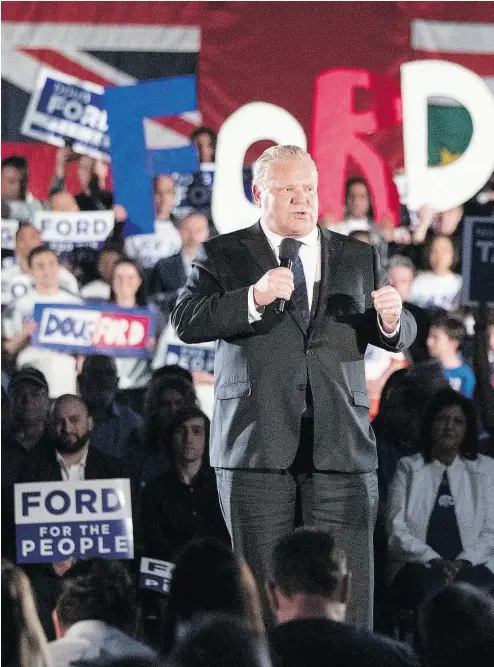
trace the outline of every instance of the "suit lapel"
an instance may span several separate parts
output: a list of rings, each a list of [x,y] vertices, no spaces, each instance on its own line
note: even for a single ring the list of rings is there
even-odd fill
[[[278,263],[275,255],[265,235],[259,222],[245,230],[243,234],[239,236],[239,240],[248,250],[254,260],[265,274],[268,270],[278,267]]]
[[[321,279],[318,302],[315,313],[313,326],[311,332],[311,337],[316,329],[324,313],[326,304],[330,293],[331,285],[334,283],[339,264],[341,260],[341,254],[342,238],[338,235],[334,234],[325,228],[320,227],[321,251]]]

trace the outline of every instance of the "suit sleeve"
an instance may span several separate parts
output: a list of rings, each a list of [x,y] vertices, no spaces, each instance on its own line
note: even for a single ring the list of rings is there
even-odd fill
[[[222,284],[213,255],[208,245],[203,245],[200,249],[194,263],[192,272],[178,299],[177,304],[172,313],[172,325],[178,337],[184,342],[190,344],[207,342],[255,333],[255,328],[249,323],[248,312],[248,286],[233,290],[226,291]]]
[[[417,328],[415,320],[411,313],[403,308],[400,318],[400,325],[398,334],[394,337],[385,336],[378,325],[376,310],[372,307],[367,310],[365,315],[367,321],[368,343],[391,352],[400,352],[408,348],[414,342],[417,332]],[[377,249],[372,246],[373,262],[374,284],[374,291],[388,284],[386,272],[382,266]]]

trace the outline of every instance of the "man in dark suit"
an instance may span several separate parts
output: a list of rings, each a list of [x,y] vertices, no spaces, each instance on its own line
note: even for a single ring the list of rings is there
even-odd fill
[[[259,583],[265,579],[266,566],[277,539],[294,530],[297,491],[300,497],[303,523],[336,529],[338,540],[348,553],[355,576],[354,604],[350,615],[356,624],[371,626],[373,574],[372,539],[377,507],[376,450],[374,436],[369,423],[369,401],[365,385],[364,355],[368,342],[393,352],[403,350],[413,341],[416,331],[413,317],[403,309],[397,290],[385,284],[385,276],[374,247],[318,227],[317,169],[308,153],[294,146],[276,146],[265,151],[255,165],[253,191],[261,220],[252,227],[211,239],[201,247],[192,272],[171,317],[177,334],[186,344],[218,340],[215,362],[215,402],[210,441],[211,463],[216,469],[221,504],[235,549],[244,555]],[[288,238],[297,240],[300,247],[291,269],[279,266],[280,246]],[[275,300],[286,299],[285,311],[280,313]]]
[[[419,667],[418,658],[408,646],[386,637],[353,627],[345,622],[346,609],[350,593],[351,574],[347,569],[347,560],[344,552],[336,548],[332,535],[328,531],[304,529],[282,538],[276,546],[272,557],[267,588],[270,605],[277,624],[270,632],[269,637],[273,652],[283,667],[322,667],[328,665],[335,667]]]
[[[118,478],[128,477],[121,462],[101,452],[90,445],[90,437],[92,426],[92,420],[83,399],[75,395],[64,395],[55,400],[51,426],[53,435],[50,445],[35,451],[19,474],[18,482],[25,483],[29,482],[74,481]],[[55,605],[59,582],[59,577],[67,571],[73,563],[73,558],[59,563],[31,565],[25,567],[36,594],[39,616],[49,640],[54,638],[54,631],[51,617],[51,613]]]

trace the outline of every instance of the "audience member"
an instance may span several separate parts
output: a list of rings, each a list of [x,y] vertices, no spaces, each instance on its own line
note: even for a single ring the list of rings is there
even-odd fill
[[[180,638],[166,662],[167,667],[233,667],[271,667],[271,662],[268,645],[263,637],[258,633],[254,633],[242,619],[227,614],[201,614],[194,618],[189,623],[185,624]]]
[[[72,213],[79,212],[79,207],[77,201],[73,195],[68,192],[64,191],[53,193],[50,197],[50,210],[56,212],[68,212]]]
[[[59,266],[56,254],[48,248],[40,246],[33,249],[28,255],[28,264],[34,280],[34,289],[12,303],[2,321],[3,351],[9,356],[9,360],[19,368],[25,365],[33,366],[43,373],[48,383],[51,398],[56,398],[65,393],[76,393],[76,358],[68,354],[30,345],[30,338],[35,328],[33,318],[35,305],[40,303],[61,304],[79,304],[83,301],[78,297],[63,290],[59,283]]]
[[[418,659],[408,647],[388,638],[363,629],[358,629],[344,622],[350,593],[351,574],[348,570],[345,554],[336,548],[334,540],[330,533],[321,529],[300,529],[278,541],[272,556],[267,591],[276,626],[268,633],[274,652],[283,667],[313,667],[331,665],[335,667],[377,667],[397,665],[418,665]]]
[[[412,231],[412,243],[407,249],[406,254],[411,258],[415,265],[421,269],[428,269],[427,256],[424,252],[425,248],[430,245],[437,235],[444,235],[450,237],[454,247],[455,255],[453,269],[456,271],[461,268],[461,251],[463,207],[459,206],[442,212],[434,212],[429,205],[424,205],[419,209],[417,223]]]
[[[179,229],[182,240],[182,246],[179,252],[169,257],[161,259],[155,265],[150,275],[149,292],[152,297],[159,305],[164,304],[166,313],[169,313],[175,304],[176,297],[180,288],[184,286],[192,269],[192,263],[195,258],[200,245],[209,238],[209,227],[207,217],[199,213],[192,213],[185,217],[180,223]]]
[[[168,470],[171,463],[166,450],[162,445],[163,435],[167,430],[174,416],[181,408],[190,407],[198,407],[196,394],[192,382],[179,375],[161,374],[158,379],[150,382],[146,391],[144,402],[144,442],[146,457],[140,475],[140,482],[143,487],[162,472]]]
[[[15,237],[16,241],[15,253],[17,260],[17,264],[2,271],[1,281],[2,289],[2,306],[6,306],[14,300],[22,297],[32,290],[33,284],[33,279],[28,262],[29,255],[32,250],[42,246],[41,236],[39,230],[31,224],[20,225]],[[77,280],[73,274],[64,267],[60,266],[58,280],[61,289],[73,294],[78,294],[79,290]]]
[[[167,617],[162,637],[164,653],[168,653],[182,633],[183,625],[199,612],[222,612],[244,619],[252,631],[262,633],[264,629],[258,592],[251,572],[245,562],[239,560],[229,547],[210,538],[202,538],[188,543],[178,555],[170,587]]]
[[[124,566],[118,561],[92,559],[76,563],[60,580],[60,591],[53,616],[57,639],[47,646],[55,667],[71,667],[78,661],[96,660],[104,655],[107,660],[131,658],[138,660],[142,658],[152,660],[155,656],[154,651],[144,644],[134,639],[137,623],[137,608],[134,583]]]
[[[456,309],[459,305],[459,299],[463,278],[452,270],[455,260],[455,252],[452,239],[448,235],[437,234],[426,244],[424,252],[427,258],[429,270],[419,272],[412,285],[410,301],[418,306],[425,308],[441,308],[448,311]]]
[[[1,194],[2,204],[8,208],[8,217],[16,220],[19,222],[32,222],[36,212],[42,211],[44,207],[41,202],[32,195],[28,190],[28,164],[26,158],[13,155],[2,160],[1,165]]]
[[[52,439],[49,447],[34,452],[19,475],[18,482],[29,482],[72,481],[119,478],[128,477],[125,466],[117,460],[104,454],[91,445],[90,437],[93,423],[83,399],[75,395],[63,395],[55,401],[52,417]],[[51,613],[58,585],[59,575],[72,565],[73,559],[50,565],[37,565],[29,566],[29,574],[36,595],[40,617],[46,633],[50,639],[53,635]]]
[[[111,192],[105,189],[108,172],[108,165],[101,160],[97,160],[87,155],[81,155],[74,152],[71,146],[66,146],[59,149],[56,156],[55,171],[50,190],[50,196],[54,194],[65,190],[65,174],[67,165],[71,162],[77,162],[77,175],[81,190],[75,197],[79,210],[83,211],[106,210],[111,209],[113,205],[113,196]]]
[[[494,454],[494,311],[484,304],[480,306],[476,314],[475,321],[474,352],[474,366],[476,378],[475,398],[479,409],[483,426],[486,430],[490,440],[486,444],[488,452]]]
[[[173,179],[169,176],[159,176],[154,179],[155,229],[154,233],[127,236],[125,240],[125,254],[129,257],[136,260],[147,271],[153,268],[158,260],[176,254],[181,248],[181,238],[176,226],[176,220],[172,212],[175,206],[175,187]]]
[[[48,656],[47,641],[38,617],[31,587],[28,579],[21,569],[6,559],[2,558],[1,570],[2,578],[1,617],[2,621],[1,640],[1,661],[2,667],[52,667]]]
[[[37,369],[25,366],[14,373],[9,384],[8,395],[10,408],[8,421],[2,424],[2,443],[1,450],[2,472],[2,486],[10,488],[16,482],[20,469],[25,465],[32,453],[39,448],[43,449],[49,442],[48,423],[50,404],[48,385],[44,375]]]
[[[137,262],[124,257],[117,261],[113,270],[111,285],[110,302],[114,303],[121,308],[133,308],[138,307],[151,309],[156,318],[156,331],[154,339],[151,343],[150,355],[156,346],[156,341],[160,336],[164,326],[163,320],[158,309],[148,303],[145,289],[144,276]],[[141,357],[115,357],[119,380],[119,390],[136,389],[144,389],[151,378],[151,356],[147,358]]]
[[[214,470],[210,467],[207,444],[209,440],[209,420],[198,408],[186,406],[176,412],[163,436],[160,446],[167,449],[167,457],[172,463],[171,467],[151,481],[143,491],[142,508],[142,523],[144,531],[144,548],[146,556],[173,562],[177,553],[190,539],[205,536],[215,537],[229,545],[230,539],[220,509]]]
[[[97,262],[97,266],[98,278],[88,283],[81,288],[81,295],[84,299],[91,300],[96,300],[109,301],[111,290],[111,279],[115,266],[122,256],[117,248],[116,244],[106,243],[99,252]]]
[[[405,354],[410,356],[414,363],[418,363],[430,359],[426,342],[428,335],[430,323],[430,318],[427,310],[409,301],[415,272],[415,267],[413,263],[409,258],[395,254],[390,260],[388,266],[388,276],[389,284],[397,290],[403,302],[403,306],[414,316],[417,324],[417,335],[415,340]]]
[[[466,330],[462,319],[455,315],[446,313],[438,315],[432,319],[427,342],[427,346],[431,357],[439,360],[443,368],[444,374],[452,388],[468,398],[472,398],[475,386],[475,375],[473,371],[460,357],[458,350],[466,335]]]
[[[207,163],[206,164],[215,162],[215,154],[217,138],[216,132],[210,128],[202,126],[192,132],[189,138],[193,142],[196,147],[198,159],[201,164]]]
[[[388,514],[389,556],[389,572],[393,596],[399,608],[415,609],[425,596],[448,581],[463,581],[481,586],[492,586],[494,581],[494,461],[477,453],[476,417],[472,402],[449,387],[437,393],[427,406],[420,428],[423,453],[400,459],[390,491]]]
[[[467,664],[476,667],[491,667],[494,663],[494,598],[474,587],[464,583],[450,583],[430,596],[420,607],[418,617],[419,643],[426,667],[462,667]]]
[[[81,395],[88,407],[93,423],[91,434],[91,445],[106,454],[126,461],[139,450],[140,436],[143,425],[143,418],[126,405],[120,405],[116,401],[119,380],[115,361],[112,357],[100,355],[92,355],[85,358],[79,378],[79,387]]]

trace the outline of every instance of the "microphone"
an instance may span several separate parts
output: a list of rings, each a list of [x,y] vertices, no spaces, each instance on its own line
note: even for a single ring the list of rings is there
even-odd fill
[[[300,246],[300,242],[292,238],[284,238],[280,245],[279,252],[280,266],[291,270],[294,262],[298,255]],[[275,302],[275,311],[280,314],[284,312],[285,304],[285,299],[278,298]]]

